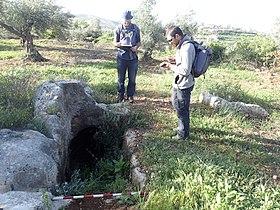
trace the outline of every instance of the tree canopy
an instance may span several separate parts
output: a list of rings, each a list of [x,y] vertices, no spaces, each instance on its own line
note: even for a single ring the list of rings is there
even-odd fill
[[[171,20],[167,25],[167,27],[173,26],[175,25],[180,27],[184,33],[191,37],[195,35],[197,32],[198,28],[198,24],[193,18],[195,14],[194,11],[190,10],[191,11],[186,11],[186,13],[182,14],[181,15],[177,14],[174,19]]]
[[[164,41],[164,29],[161,23],[157,21],[157,17],[156,16],[152,14],[153,7],[156,5],[157,1],[155,0],[143,0],[139,7],[137,11],[135,11],[136,15],[135,16],[136,22],[140,28],[142,37],[141,36],[142,47],[144,51],[143,58],[145,60],[147,60],[151,58],[154,49],[158,48],[163,41]]]
[[[162,51],[162,46],[167,46],[163,43],[166,42],[164,37],[165,33],[165,29],[175,25],[179,26],[185,33],[191,36],[195,34],[198,28],[198,24],[193,20],[194,12],[192,11],[186,11],[186,13],[182,15],[177,15],[174,19],[170,19],[170,21],[164,26],[162,22],[158,21],[157,15],[155,15],[153,10],[157,3],[157,0],[142,0],[139,7],[135,12],[135,20],[140,28],[142,37],[141,38],[143,53],[143,60],[149,60],[152,56],[153,51],[157,49]]]

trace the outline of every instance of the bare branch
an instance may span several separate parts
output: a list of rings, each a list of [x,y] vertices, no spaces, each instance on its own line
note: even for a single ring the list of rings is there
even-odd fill
[[[6,30],[12,33],[13,34],[14,34],[19,37],[23,39],[26,39],[26,36],[25,36],[19,32],[14,28],[13,27],[6,24],[1,21],[0,22],[0,26],[4,28]]]

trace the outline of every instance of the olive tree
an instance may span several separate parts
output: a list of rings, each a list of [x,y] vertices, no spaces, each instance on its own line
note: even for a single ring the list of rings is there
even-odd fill
[[[74,19],[73,22],[72,27],[70,30],[70,34],[69,38],[72,40],[78,41],[95,42],[97,38],[101,36],[102,34],[102,29],[100,25],[100,19],[98,18],[94,18],[90,20],[80,19]]]
[[[70,23],[69,19],[73,17],[70,13],[65,13],[61,11],[62,8],[54,4],[52,0],[1,0],[0,7],[1,16],[0,17],[0,26],[11,33],[15,35],[21,39],[23,46],[26,42],[26,56],[31,59],[35,61],[43,61],[45,60],[35,48],[33,41],[35,35],[39,36],[44,34],[47,30],[52,29],[58,34],[63,34],[64,30],[68,28]]]
[[[197,22],[193,18],[195,14],[194,11],[190,10],[191,11],[186,11],[186,13],[181,14],[177,14],[166,26],[166,28],[168,28],[175,25],[180,27],[184,33],[191,37],[196,34],[198,30],[198,26]]]
[[[280,40],[279,42],[280,36],[280,18],[277,18],[274,23],[273,32],[273,36],[278,46],[280,46]]]
[[[157,1],[155,0],[143,0],[140,4],[139,8],[134,12],[135,16],[135,21],[139,27],[141,32],[141,40],[143,52],[143,60],[148,60],[152,58],[153,51],[156,49],[160,48],[161,44],[164,40],[164,29],[161,23],[162,22],[157,21],[157,16],[153,15],[152,12],[154,6],[156,5]]]

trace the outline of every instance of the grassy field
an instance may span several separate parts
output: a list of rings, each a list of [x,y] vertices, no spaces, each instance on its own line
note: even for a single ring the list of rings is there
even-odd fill
[[[241,69],[235,70],[212,66],[208,71],[205,78],[198,78],[192,95],[191,106],[191,137],[189,141],[172,140],[171,136],[175,135],[173,130],[177,125],[176,115],[171,105],[170,97],[172,76],[171,72],[157,68],[161,60],[165,55],[150,63],[140,62],[140,67],[137,78],[137,91],[135,104],[124,104],[138,115],[134,127],[139,135],[139,150],[142,167],[148,178],[145,190],[148,194],[145,199],[137,198],[136,208],[143,209],[160,209],[164,210],[183,209],[280,209],[280,190],[279,186],[280,166],[280,89],[279,82],[280,78],[276,71],[272,72],[268,71],[260,72]],[[104,103],[115,103],[117,83],[117,74],[115,66],[115,52],[110,45],[94,46],[78,43],[61,43],[54,41],[39,41],[35,42],[40,53],[49,60],[43,63],[33,63],[23,62],[20,57],[25,53],[18,45],[17,41],[0,40],[0,128],[24,127],[32,121],[33,104],[32,99],[37,86],[46,80],[63,79],[77,79],[85,81],[94,90],[96,101]],[[269,119],[252,119],[230,112],[215,112],[212,108],[201,104],[198,99],[199,94],[207,91],[228,100],[260,105],[268,111],[270,115]]]

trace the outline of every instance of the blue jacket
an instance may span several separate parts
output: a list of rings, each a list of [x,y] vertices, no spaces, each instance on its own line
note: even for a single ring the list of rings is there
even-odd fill
[[[123,47],[119,47],[118,49],[117,56],[122,59],[127,60],[132,60],[138,58],[137,53],[130,50],[130,47],[133,47],[137,45],[137,43],[141,42],[140,35],[140,30],[138,26],[134,24],[131,24],[127,27],[125,27],[121,24],[115,29],[114,34],[114,42],[122,42],[122,43],[127,45],[131,45],[132,46]]]

